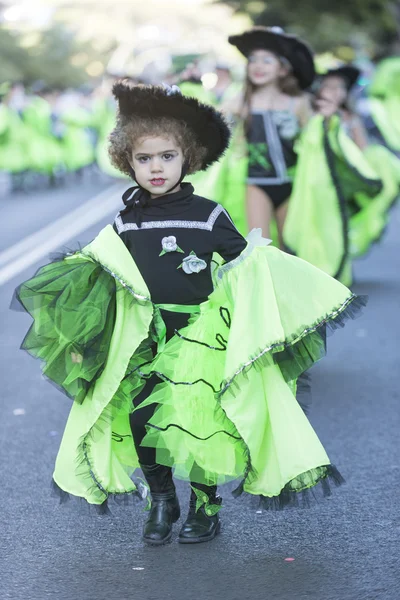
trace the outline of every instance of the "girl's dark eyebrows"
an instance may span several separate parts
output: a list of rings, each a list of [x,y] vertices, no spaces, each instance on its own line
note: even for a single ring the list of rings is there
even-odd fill
[[[168,154],[177,153],[177,151],[173,149],[167,149],[169,150],[164,150],[157,155],[161,156],[165,154]]]
[[[177,150],[173,149],[167,149],[169,150],[164,150],[156,154],[146,153],[139,153],[135,154],[135,158],[140,157],[146,156],[147,157],[158,156],[156,155],[160,156],[164,154],[171,153],[177,153]]]

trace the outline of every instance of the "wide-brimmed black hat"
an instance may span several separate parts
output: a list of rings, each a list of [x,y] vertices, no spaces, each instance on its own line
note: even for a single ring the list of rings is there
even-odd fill
[[[119,103],[119,114],[128,119],[137,118],[147,118],[154,119],[164,117],[183,121],[193,132],[200,146],[206,149],[206,153],[202,163],[201,170],[205,170],[222,156],[229,144],[230,136],[230,130],[222,114],[209,105],[200,102],[194,98],[183,96],[177,86],[136,85],[128,80],[122,80],[113,85],[113,93]]]
[[[262,49],[268,50],[281,57],[285,58],[291,65],[293,74],[297,79],[301,89],[307,89],[312,83],[315,76],[315,70],[313,56],[312,52],[306,43],[294,35],[288,34],[279,28],[272,28],[257,26],[238,35],[233,35],[228,38],[229,43],[237,47],[244,56],[248,57],[253,50]]]
[[[353,65],[343,65],[343,66],[333,69],[328,70],[326,73],[322,74],[322,78],[325,78],[331,76],[341,77],[345,82],[347,88],[350,92],[351,89],[356,83],[358,79],[361,74],[361,70],[357,67]]]

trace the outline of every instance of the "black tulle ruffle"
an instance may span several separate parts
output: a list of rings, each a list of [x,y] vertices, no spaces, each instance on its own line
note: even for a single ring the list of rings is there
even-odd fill
[[[285,486],[279,495],[274,497],[258,496],[259,502],[259,508],[268,511],[280,511],[289,508],[310,508],[313,504],[317,503],[322,499],[331,496],[332,492],[332,486],[338,487],[345,483],[345,479],[334,465],[327,465],[323,467],[318,467],[321,472],[320,477],[316,479],[313,487],[307,487],[307,473],[301,475],[296,478],[296,485],[301,486],[301,480],[304,479],[304,488],[299,491],[293,491],[291,481]],[[74,496],[62,490],[54,480],[52,480],[52,489],[53,495],[59,499],[60,504],[68,503],[71,499],[75,499],[82,503],[85,507],[93,510],[98,514],[103,516],[111,515],[110,502],[113,502],[115,506],[127,506],[136,505],[144,500],[144,496],[137,491],[122,493],[121,494],[109,493],[104,501],[100,504],[88,504],[85,499]],[[237,488],[232,492],[232,496],[236,499],[242,496],[253,496],[244,491],[244,485],[245,477]]]
[[[265,510],[279,511],[288,508],[310,508],[314,503],[318,503],[322,499],[331,496],[332,492],[332,486],[337,487],[345,483],[345,479],[334,465],[329,464],[299,475],[292,481],[288,482],[282,490],[279,495],[270,497],[258,495],[259,507]],[[243,489],[247,479],[243,478],[239,486],[232,491],[232,495],[236,499],[243,496],[254,496]],[[310,473],[312,473],[312,488],[310,485]]]
[[[77,501],[80,505],[86,509],[92,510],[97,514],[103,516],[109,516],[113,513],[110,509],[111,504],[118,506],[127,506],[136,505],[143,502],[144,498],[138,491],[115,493],[108,493],[106,499],[99,504],[88,503],[85,498],[79,497],[63,491],[53,479],[51,482],[51,487],[52,495],[59,500],[59,504],[63,505],[71,501]]]
[[[307,334],[298,341],[293,343],[286,343],[284,350],[278,352],[273,355],[274,362],[279,365],[282,373],[286,381],[291,381],[296,379],[327,354],[327,338],[337,330],[343,328],[348,320],[353,320],[359,317],[368,300],[368,296],[354,296],[345,309],[333,317],[323,321],[319,324],[308,334]]]
[[[223,382],[217,396],[220,397],[229,390],[234,395],[240,387],[240,381],[253,368],[260,369],[269,364],[269,356],[272,355],[274,362],[278,364],[284,377],[287,382],[296,380],[301,374],[306,372],[314,364],[326,355],[326,341],[328,336],[338,329],[343,328],[348,320],[357,318],[367,303],[367,296],[360,296],[352,295],[348,300],[344,308],[339,307],[315,325],[305,326],[303,332],[296,337],[279,342],[264,349],[260,348],[246,364],[238,368],[234,375]]]
[[[331,496],[332,492],[332,485],[338,487],[345,483],[345,479],[334,465],[325,465],[323,473],[320,478],[316,480],[313,487],[305,487],[300,491],[292,491],[290,482],[286,485],[278,496],[273,497],[259,496],[259,507],[265,510],[282,510],[286,508],[308,508],[321,499]],[[304,476],[298,476],[297,480],[301,479]]]
[[[116,282],[99,264],[78,256],[72,261],[57,260],[39,269],[31,279],[23,283],[15,290],[11,305],[12,309],[27,311],[34,320],[20,347],[34,357],[42,361],[43,376],[70,398],[81,404],[93,382],[100,376],[107,358],[114,326],[116,306]]]

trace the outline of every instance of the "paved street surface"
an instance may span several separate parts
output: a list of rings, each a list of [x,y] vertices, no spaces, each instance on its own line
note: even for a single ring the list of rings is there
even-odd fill
[[[400,208],[395,209],[385,242],[356,265],[356,292],[371,296],[363,317],[329,339],[329,356],[313,370],[313,405],[311,419],[330,456],[347,479],[347,484],[335,492],[331,498],[312,508],[260,514],[245,500],[234,501],[226,488],[222,490],[225,506],[222,512],[223,532],[214,542],[189,547],[176,544],[177,524],[173,544],[160,548],[143,547],[140,536],[145,515],[140,506],[112,506],[112,517],[101,517],[75,500],[60,507],[50,492],[52,469],[69,408],[69,401],[41,378],[38,362],[17,349],[30,322],[29,316],[7,310],[15,286],[48,260],[44,258],[0,286],[1,356],[2,386],[0,432],[1,477],[0,538],[0,600],[168,600],[400,600],[400,394],[399,390],[400,286]],[[46,194],[33,194],[0,200],[0,253],[79,205],[99,193],[101,185],[92,183]],[[115,214],[117,209],[71,241],[70,248],[89,241]],[[187,485],[177,485],[185,511],[188,498]]]

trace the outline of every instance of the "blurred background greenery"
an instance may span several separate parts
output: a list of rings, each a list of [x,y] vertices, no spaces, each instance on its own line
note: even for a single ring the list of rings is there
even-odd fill
[[[348,52],[357,50],[362,47],[368,49],[371,55],[384,52],[393,53],[392,45],[397,42],[399,29],[400,2],[385,0],[303,0],[297,2],[290,0],[271,0],[265,1],[243,0],[229,0],[224,3],[231,5],[235,10],[247,13],[255,25],[269,25],[274,24],[295,33],[309,40],[316,52],[323,52],[328,50],[341,51],[347,46]]]
[[[270,0],[266,1],[244,0],[149,0],[143,2],[132,0],[0,0],[0,82],[22,82],[28,86],[38,84],[61,89],[94,84],[105,75],[128,75],[152,81],[180,68],[188,56],[201,57],[211,64],[222,60],[230,64],[240,62],[239,55],[226,42],[227,36],[253,24],[278,25],[307,39],[318,53],[330,53],[341,60],[348,61],[364,57],[375,58],[399,53],[400,0]]]

